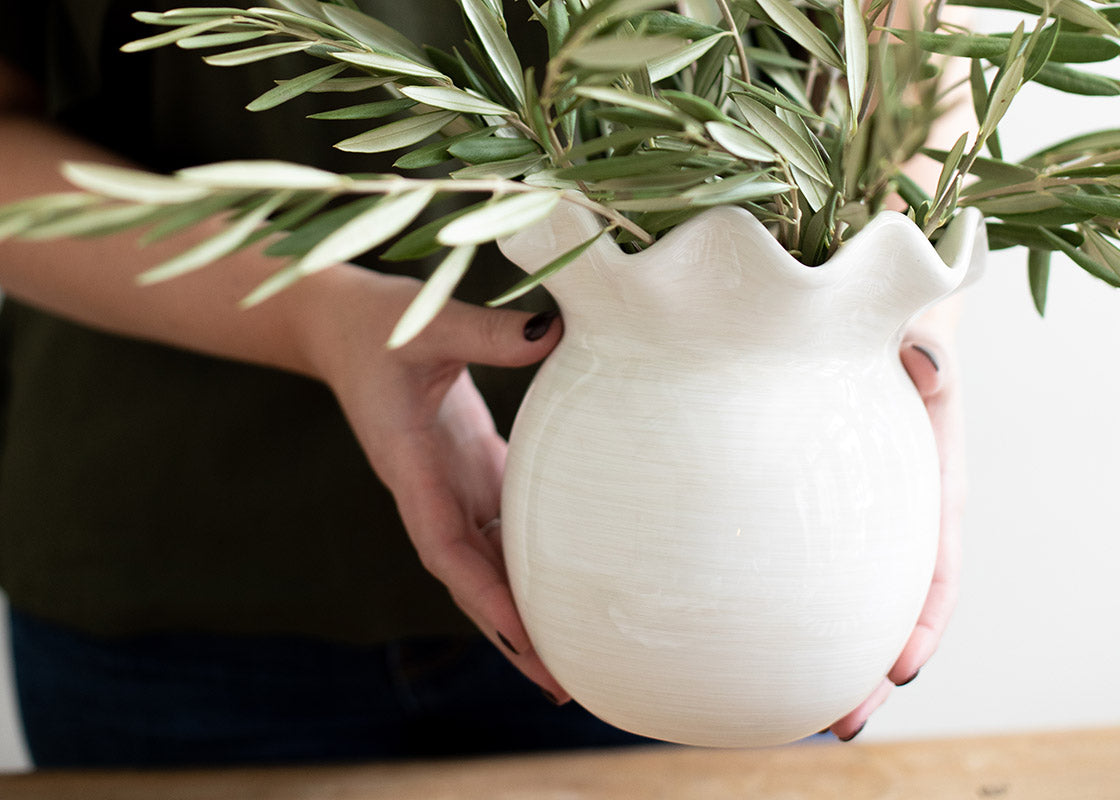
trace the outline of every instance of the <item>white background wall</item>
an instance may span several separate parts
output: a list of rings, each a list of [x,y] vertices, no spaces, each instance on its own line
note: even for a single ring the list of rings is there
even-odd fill
[[[961,358],[967,395],[970,492],[965,529],[965,564],[958,612],[938,654],[913,684],[895,691],[861,736],[863,740],[941,736],[1120,724],[1120,593],[1117,578],[1120,562],[1120,292],[1089,278],[1066,260],[1055,257],[1047,318],[1039,320],[1028,295],[1022,252],[993,253],[985,279],[971,289],[961,332]],[[1120,99],[1072,99],[1042,88],[1022,95],[1002,125],[1006,153],[1020,155],[1081,130],[1120,126]],[[0,769],[16,769],[27,765],[15,722],[4,659],[0,657]]]

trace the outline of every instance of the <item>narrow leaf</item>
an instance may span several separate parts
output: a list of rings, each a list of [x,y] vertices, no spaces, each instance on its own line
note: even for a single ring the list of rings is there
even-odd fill
[[[337,229],[312,248],[295,266],[300,273],[309,274],[349,260],[376,247],[395,236],[412,223],[434,197],[435,190],[429,187],[422,187],[386,197],[369,209]]]
[[[1073,69],[1061,64],[1047,63],[1040,68],[1033,78],[1034,82],[1066,93],[1087,96],[1113,96],[1120,95],[1120,83],[1114,78]]]
[[[776,195],[788,192],[792,187],[788,184],[772,180],[764,173],[748,173],[705,184],[686,191],[683,196],[696,206],[710,206],[771,199]]]
[[[451,177],[462,180],[489,178],[511,180],[518,178],[546,163],[546,157],[540,153],[522,157],[477,164],[461,168],[450,173]]]
[[[48,239],[64,237],[76,237],[97,235],[136,226],[150,219],[154,212],[168,208],[166,206],[151,204],[116,204],[79,210],[59,218],[52,219],[42,224],[34,225],[20,235],[25,239]]]
[[[211,188],[318,190],[340,190],[348,185],[349,179],[332,172],[291,162],[272,160],[249,160],[221,162],[180,170],[177,174],[186,185],[196,189],[201,186]]]
[[[122,52],[131,53],[153,49],[171,44],[183,39],[189,38],[228,24],[234,21],[233,16],[223,15],[216,18],[191,24],[145,38],[128,42],[120,48]]]
[[[561,198],[560,192],[548,191],[535,191],[528,193],[507,197],[487,205],[450,223],[441,230],[437,238],[444,245],[453,246],[479,244],[513,234],[549,216]]]
[[[381,196],[364,196],[319,214],[293,230],[286,236],[270,244],[265,250],[265,254],[271,257],[301,257],[307,254],[310,250],[343,225],[352,220],[381,201]]]
[[[710,50],[720,40],[731,35],[729,31],[720,33],[700,39],[659,57],[651,57],[647,65],[651,81],[656,83],[674,75],[693,64]]]
[[[161,264],[140,274],[136,280],[142,285],[148,285],[181,276],[205,266],[237,250],[271,214],[290,197],[286,191],[273,196],[236,222],[214,236]]]
[[[250,111],[260,111],[273,108],[305,93],[347,68],[345,64],[331,64],[312,71],[293,79],[287,80],[261,95],[247,105],[246,109]]]
[[[460,115],[456,112],[437,111],[394,122],[337,143],[335,147],[343,151],[369,153],[390,151],[416,144],[439,131]]]
[[[535,288],[564,267],[572,263],[586,252],[609,229],[605,229],[598,232],[588,239],[567,251],[533,273],[527,276],[493,299],[487,301],[486,306],[493,307],[503,305],[523,296]]]
[[[843,21],[845,48],[845,64],[852,121],[856,119],[862,106],[863,98],[868,79],[868,35],[859,0],[843,0]]]
[[[404,346],[423,330],[446,305],[459,282],[469,267],[477,248],[472,245],[454,247],[437,267],[408,307],[393,330],[387,344],[389,349],[394,349]]]
[[[239,66],[293,53],[301,52],[310,48],[313,43],[305,41],[296,41],[262,45],[204,57],[205,62],[213,66]]]
[[[179,203],[197,199],[208,193],[205,188],[187,184],[174,178],[125,167],[85,162],[66,162],[62,168],[62,173],[68,181],[81,189],[111,198],[141,203]]]
[[[509,137],[469,137],[451,145],[447,150],[450,154],[470,164],[500,161],[531,155],[541,155],[536,144],[526,139]]]
[[[996,128],[1008,109],[1011,102],[1020,89],[1025,67],[1025,58],[1021,55],[1014,58],[998,80],[990,96],[987,110],[983,122],[980,127],[980,136],[985,137],[995,132]]]
[[[408,86],[399,88],[401,93],[412,100],[442,109],[471,114],[499,116],[509,116],[515,114],[511,110],[478,95],[464,90],[452,87]]]
[[[1065,240],[1044,228],[1039,228],[1039,232],[1059,250],[1069,257],[1072,261],[1092,275],[1111,285],[1120,287],[1120,276]]]
[[[395,75],[406,75],[416,77],[438,79],[449,82],[447,76],[430,66],[402,57],[378,53],[352,53],[334,52],[331,56],[338,60],[361,67]]]
[[[801,137],[792,127],[782,120],[771,110],[749,98],[738,96],[734,99],[736,105],[761,139],[771,145],[774,149],[791,163],[804,171],[811,177],[825,184],[831,183],[827,170],[819,154],[812,143]]]
[[[758,4],[780,29],[814,56],[826,64],[839,70],[844,70],[844,66],[834,46],[814,23],[802,12],[788,0],[756,0]]]
[[[486,205],[488,201],[471,205],[451,212],[421,226],[401,237],[380,256],[382,260],[397,262],[425,258],[439,251],[443,247],[437,240],[438,232],[450,222]]]
[[[1052,250],[1030,249],[1028,255],[1028,279],[1033,302],[1039,315],[1044,316],[1046,306]]]
[[[939,176],[936,190],[934,194],[935,197],[940,197],[947,186],[953,174],[959,165],[968,139],[968,133],[964,132],[958,139],[946,156]]]
[[[427,64],[428,59],[423,50],[414,43],[410,39],[383,22],[364,13],[350,9],[337,6],[325,5],[323,10],[327,20],[358,41],[380,51],[398,54],[415,62]]]
[[[729,153],[743,159],[768,163],[777,160],[777,156],[774,150],[762,138],[747,130],[731,123],[715,122],[707,122],[705,128],[714,141]]]
[[[636,70],[650,62],[679,52],[686,43],[679,38],[666,36],[633,36],[628,38],[620,37],[599,37],[567,52],[568,59],[579,66],[598,71],[625,71]]]
[[[484,49],[490,58],[499,76],[521,105],[525,105],[525,92],[523,82],[523,71],[517,55],[507,35],[495,14],[480,0],[458,0],[478,36]]]
[[[188,50],[227,46],[254,40],[270,35],[270,31],[256,30],[203,34],[178,40],[176,43],[178,47]]]
[[[578,96],[596,100],[607,105],[617,105],[641,111],[651,115],[684,123],[688,120],[678,109],[666,103],[627,91],[612,88],[596,87],[578,87],[572,91]]]
[[[1057,195],[1061,201],[1077,209],[1088,212],[1095,216],[1099,216],[1114,220],[1120,219],[1120,198],[1113,196],[1096,195],[1083,192]]]
[[[417,102],[406,99],[393,99],[360,104],[324,112],[309,115],[309,119],[332,120],[373,119],[387,116],[407,110],[415,106]]]
[[[1101,277],[1113,286],[1120,286],[1120,250],[1103,235],[1090,225],[1078,226],[1086,238],[1082,245],[1082,250],[1088,252],[1096,262],[1104,265],[1110,274]]]

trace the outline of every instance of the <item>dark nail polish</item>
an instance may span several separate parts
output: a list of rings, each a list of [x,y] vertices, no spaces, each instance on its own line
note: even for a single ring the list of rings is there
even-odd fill
[[[545,336],[550,328],[554,320],[559,316],[558,312],[553,310],[539,313],[527,321],[524,327],[524,336],[526,340],[533,342],[537,341]]]
[[[866,722],[858,728],[855,732],[846,737],[838,737],[840,741],[845,742],[850,742],[859,735],[866,726]]]
[[[926,357],[930,362],[936,371],[940,372],[940,367],[937,361],[929,350],[917,344],[913,344],[911,347]]]
[[[897,687],[902,687],[907,685],[915,680],[918,676],[920,672],[920,669],[914,672],[910,677],[896,684]]]
[[[561,704],[558,698],[552,693],[546,689],[542,689],[541,691],[544,697],[551,703],[556,706],[560,706]]]
[[[508,638],[499,631],[495,632],[502,645],[515,655],[519,655],[518,651],[508,639]]]

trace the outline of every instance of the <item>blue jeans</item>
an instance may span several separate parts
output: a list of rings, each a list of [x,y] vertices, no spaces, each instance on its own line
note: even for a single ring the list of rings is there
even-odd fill
[[[122,640],[101,640],[12,611],[11,636],[18,700],[31,758],[38,767],[188,766],[342,761],[501,753],[638,743],[648,741],[608,726],[573,703],[555,707],[483,637],[405,641],[374,647],[356,647],[296,638],[248,638],[191,634],[150,635]]]

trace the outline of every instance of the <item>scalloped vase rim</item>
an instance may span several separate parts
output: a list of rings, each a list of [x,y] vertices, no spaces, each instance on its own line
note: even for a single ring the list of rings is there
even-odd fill
[[[880,247],[884,234],[893,234],[900,238],[928,274],[943,273],[946,278],[946,288],[952,288],[953,278],[976,278],[969,269],[978,233],[982,230],[983,214],[973,207],[962,208],[950,222],[937,245],[933,244],[910,218],[899,212],[887,209],[879,211],[826,261],[814,266],[807,265],[795,258],[751,212],[738,206],[725,205],[712,207],[674,227],[652,245],[635,253],[626,253],[611,238],[599,238],[582,257],[621,267],[638,267],[648,260],[657,258],[656,250],[675,246],[697,235],[724,216],[730,224],[726,227],[736,235],[748,239],[770,259],[770,264],[788,277],[810,287],[831,285],[856,263],[851,254],[865,247]],[[573,247],[605,228],[599,217],[589,209],[567,199],[576,193],[568,190],[556,212],[567,214],[572,224],[580,229]],[[499,242],[501,249],[508,254],[520,237],[529,236],[536,226],[532,226]]]

